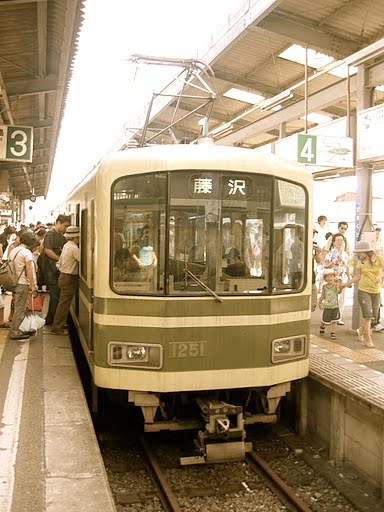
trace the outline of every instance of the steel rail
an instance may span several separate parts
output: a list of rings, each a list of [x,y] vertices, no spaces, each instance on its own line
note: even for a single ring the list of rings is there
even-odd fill
[[[158,490],[160,500],[164,509],[168,512],[182,512],[176,498],[155,456],[142,436],[140,439],[141,446],[146,457],[147,467],[149,473],[152,481]]]
[[[278,495],[280,494],[284,497],[285,505],[291,505],[295,508],[289,508],[297,512],[311,512],[311,510],[294,492],[277,474],[256,452],[252,451],[245,456],[248,463],[252,460],[250,466],[257,472],[261,472],[263,477],[266,478],[269,488],[270,486],[271,491]]]

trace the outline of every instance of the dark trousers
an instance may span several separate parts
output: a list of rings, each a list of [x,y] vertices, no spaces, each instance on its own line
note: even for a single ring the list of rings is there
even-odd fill
[[[60,289],[58,285],[57,281],[47,282],[47,287],[50,295],[48,312],[45,320],[47,325],[52,324],[60,298]]]
[[[53,322],[52,329],[53,331],[62,332],[66,323],[69,310],[72,300],[75,295],[78,288],[79,279],[78,275],[76,275],[61,273],[58,280],[58,284],[60,291],[60,296]]]

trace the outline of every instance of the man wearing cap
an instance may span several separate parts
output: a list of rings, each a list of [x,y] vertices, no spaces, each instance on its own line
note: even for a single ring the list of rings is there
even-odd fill
[[[59,274],[57,266],[63,247],[66,242],[64,234],[71,223],[70,217],[62,214],[57,217],[57,218],[54,226],[47,233],[44,240],[44,253],[42,261],[42,268],[45,280],[50,296],[48,312],[46,318],[46,325],[51,325],[53,321],[60,298],[60,290],[58,286],[58,280]]]
[[[20,245],[11,252],[9,259],[14,262],[16,275],[20,276],[17,284],[14,290],[13,296],[14,300],[14,311],[10,331],[10,340],[20,340],[27,339],[37,331],[21,332],[19,328],[27,310],[27,302],[29,290],[36,294],[37,290],[36,274],[31,250],[39,246],[39,242],[32,232],[26,231],[20,235]]]
[[[79,266],[80,252],[78,247],[80,234],[78,226],[69,226],[66,231],[65,237],[67,241],[64,246],[58,264],[60,275],[58,279],[58,285],[60,289],[60,297],[52,326],[51,333],[57,335],[65,335],[64,327],[66,323],[69,310],[72,300],[75,295],[78,288],[79,276]]]

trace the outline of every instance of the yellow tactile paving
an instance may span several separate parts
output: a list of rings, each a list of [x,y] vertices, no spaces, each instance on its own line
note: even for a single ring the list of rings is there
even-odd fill
[[[348,348],[326,339],[319,337],[315,335],[311,335],[310,339],[311,343],[344,357],[360,363],[376,361],[384,361],[384,352],[380,350],[371,348],[366,348],[362,343],[360,348],[356,350]]]

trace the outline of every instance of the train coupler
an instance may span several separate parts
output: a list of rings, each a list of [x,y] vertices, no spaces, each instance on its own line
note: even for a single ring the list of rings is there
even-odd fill
[[[206,464],[244,460],[245,453],[252,450],[252,444],[245,442],[245,433],[242,407],[215,400],[210,400],[198,398],[196,401],[201,411],[202,416],[205,422],[205,430],[200,430],[197,437],[194,441],[196,449],[196,456],[179,458],[182,465],[197,464]]]

